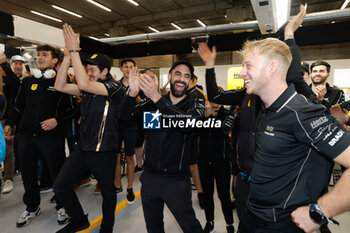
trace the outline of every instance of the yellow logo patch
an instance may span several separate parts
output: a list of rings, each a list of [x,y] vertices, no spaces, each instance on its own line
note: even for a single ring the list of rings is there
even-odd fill
[[[97,57],[98,55],[97,54],[93,54],[90,58],[93,59]]]
[[[38,84],[32,84],[31,89],[32,90],[34,91],[37,90]]]

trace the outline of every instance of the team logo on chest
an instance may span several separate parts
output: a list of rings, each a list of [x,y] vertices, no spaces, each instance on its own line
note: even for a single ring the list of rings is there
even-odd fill
[[[274,127],[272,126],[267,125],[265,131],[264,132],[265,134],[270,136],[274,136]]]
[[[31,90],[35,91],[36,89],[37,91],[38,85],[39,84],[32,84],[31,86]]]

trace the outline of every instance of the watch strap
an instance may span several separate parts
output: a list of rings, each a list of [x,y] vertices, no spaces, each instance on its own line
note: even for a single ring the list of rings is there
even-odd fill
[[[312,220],[316,223],[321,225],[325,224],[329,222],[334,224],[339,225],[339,222],[337,221],[333,218],[327,218],[324,214],[322,210],[317,203],[314,203],[310,205],[309,211],[310,213],[312,212],[316,212],[322,217],[322,221],[321,222],[317,222],[311,217]]]

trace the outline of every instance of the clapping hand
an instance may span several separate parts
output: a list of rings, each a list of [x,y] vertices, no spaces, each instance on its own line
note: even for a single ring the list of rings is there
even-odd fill
[[[129,96],[134,97],[136,97],[138,94],[140,90],[139,86],[139,82],[140,78],[139,69],[136,67],[135,67],[131,69],[129,73]]]
[[[66,49],[67,47],[68,51],[73,50],[79,50],[80,43],[79,34],[80,33],[75,33],[71,26],[67,24],[64,24],[63,27],[63,36],[65,41]]]

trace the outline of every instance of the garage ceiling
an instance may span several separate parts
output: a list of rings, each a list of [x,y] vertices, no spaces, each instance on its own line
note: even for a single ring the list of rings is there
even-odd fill
[[[135,6],[127,0],[95,0],[99,3],[111,9],[110,13],[90,3],[86,0],[62,0],[58,1],[50,0],[0,0],[0,11],[10,14],[19,16],[59,28],[66,22],[70,24],[84,36],[93,36],[97,38],[105,38],[119,36],[124,36],[154,32],[147,28],[150,26],[160,31],[166,31],[175,29],[170,23],[174,23],[182,28],[192,28],[200,26],[197,21],[198,18],[208,26],[222,24],[226,24],[235,20],[235,22],[241,22],[255,19],[249,0],[135,0],[140,6]],[[292,10],[291,15],[295,15],[298,10],[298,5],[302,2],[308,2],[308,7],[307,12],[309,13],[339,9],[345,0],[309,0],[305,1],[297,0],[292,0]],[[81,19],[53,8],[52,4],[82,15]],[[58,22],[33,14],[32,10],[63,20]],[[350,4],[346,7],[350,8]]]

